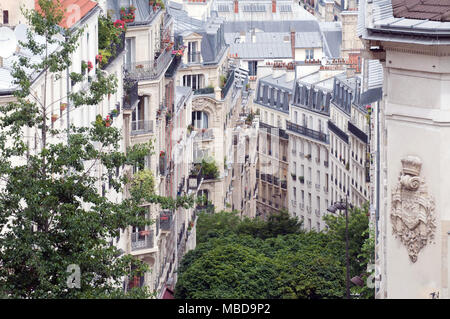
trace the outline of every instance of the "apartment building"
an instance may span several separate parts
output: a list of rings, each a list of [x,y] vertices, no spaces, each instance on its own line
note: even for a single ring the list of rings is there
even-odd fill
[[[234,169],[230,162],[234,157],[232,144],[233,140],[233,128],[238,120],[242,108],[241,103],[246,87],[248,72],[237,67],[233,60],[229,58],[228,53],[229,48],[225,42],[223,18],[213,17],[204,22],[189,17],[185,11],[180,10],[176,7],[170,6],[169,10],[177,22],[176,26],[175,35],[177,42],[185,48],[185,55],[181,58],[180,63],[176,76],[177,85],[189,86],[193,91],[192,105],[191,128],[196,134],[194,138],[194,152],[193,156],[195,164],[192,172],[193,176],[197,168],[206,164],[199,165],[204,161],[214,163],[216,173],[203,175],[203,180],[198,194],[206,197],[209,204],[198,208],[200,210],[208,208],[211,212],[213,206],[216,211],[244,206],[243,200],[233,199],[233,176]]]
[[[278,211],[282,209],[288,209],[287,179],[288,177],[288,135],[286,132],[286,121],[289,116],[289,103],[291,99],[295,76],[294,71],[290,71],[283,74],[281,73],[267,76],[259,80],[256,92],[253,106],[259,117],[258,146],[258,161],[256,174],[258,186],[257,209],[256,215],[265,218],[270,214]]]
[[[329,204],[330,181],[329,170],[330,163],[329,154],[329,136],[326,124],[330,113],[333,85],[332,87],[333,75],[342,71],[319,71],[299,79],[296,83],[290,109],[290,116],[286,124],[289,137],[289,161],[290,175],[288,179],[289,199],[289,212],[303,221],[303,227],[307,230],[321,231],[324,227],[322,216]]]
[[[310,18],[310,14],[302,7],[299,6],[296,1],[288,0],[246,0],[242,1],[236,0],[215,0],[211,9],[215,11],[219,16],[224,18],[227,22],[238,21],[270,21],[293,20],[302,20]]]
[[[448,164],[450,160],[448,150],[449,123],[448,92],[450,37],[449,31],[448,2],[405,3],[401,0],[383,1],[360,1],[358,34],[364,43],[367,58],[379,60],[383,68],[383,97],[377,111],[372,113],[372,120],[378,119],[377,140],[379,162],[375,184],[377,193],[375,217],[376,223],[376,283],[375,288],[376,298],[449,298],[449,217],[447,210],[449,203],[448,191],[450,187],[448,176]]]

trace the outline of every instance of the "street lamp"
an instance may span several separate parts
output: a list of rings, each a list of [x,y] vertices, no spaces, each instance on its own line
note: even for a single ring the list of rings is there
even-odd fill
[[[348,200],[346,195],[344,203],[342,200],[340,202],[336,202],[326,209],[328,211],[334,214],[337,210],[345,210],[346,225],[345,230],[346,246],[345,244],[346,252],[346,298],[350,300],[350,284],[349,263],[349,256],[348,229]]]

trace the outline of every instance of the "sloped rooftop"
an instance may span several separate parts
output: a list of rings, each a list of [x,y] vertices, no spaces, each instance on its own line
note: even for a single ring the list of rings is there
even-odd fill
[[[392,0],[393,16],[399,18],[405,18],[425,20],[442,21],[450,21],[450,0]]]

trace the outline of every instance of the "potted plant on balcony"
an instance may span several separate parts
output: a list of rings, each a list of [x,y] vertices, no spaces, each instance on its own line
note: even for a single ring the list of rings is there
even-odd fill
[[[52,122],[54,122],[58,119],[58,115],[56,114],[52,114],[51,119]]]
[[[118,110],[117,109],[113,109],[110,114],[111,116],[111,118],[117,117],[118,115]]]
[[[105,125],[106,127],[110,127],[112,123],[113,122],[111,117],[108,115],[107,114],[105,121]]]
[[[291,172],[291,176],[293,180],[296,180],[296,174],[292,173]]]
[[[165,156],[165,153],[162,149],[160,152],[160,155],[158,156],[163,157]]]
[[[306,158],[310,160],[311,158],[311,154],[307,154],[306,156],[305,154],[305,158]]]
[[[150,235],[150,231],[148,230],[141,230],[143,231],[139,231],[139,235],[142,236],[146,236]]]
[[[60,111],[64,111],[66,109],[67,105],[67,103],[60,103]]]

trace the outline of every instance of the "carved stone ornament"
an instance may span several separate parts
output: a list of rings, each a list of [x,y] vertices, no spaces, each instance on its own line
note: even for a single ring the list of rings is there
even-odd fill
[[[411,261],[416,262],[420,250],[433,240],[436,226],[434,213],[435,205],[433,197],[428,192],[424,179],[419,176],[422,165],[420,158],[413,156],[407,156],[401,160],[402,168],[397,186],[392,193],[392,205],[391,218],[393,229],[393,234],[406,246]]]

